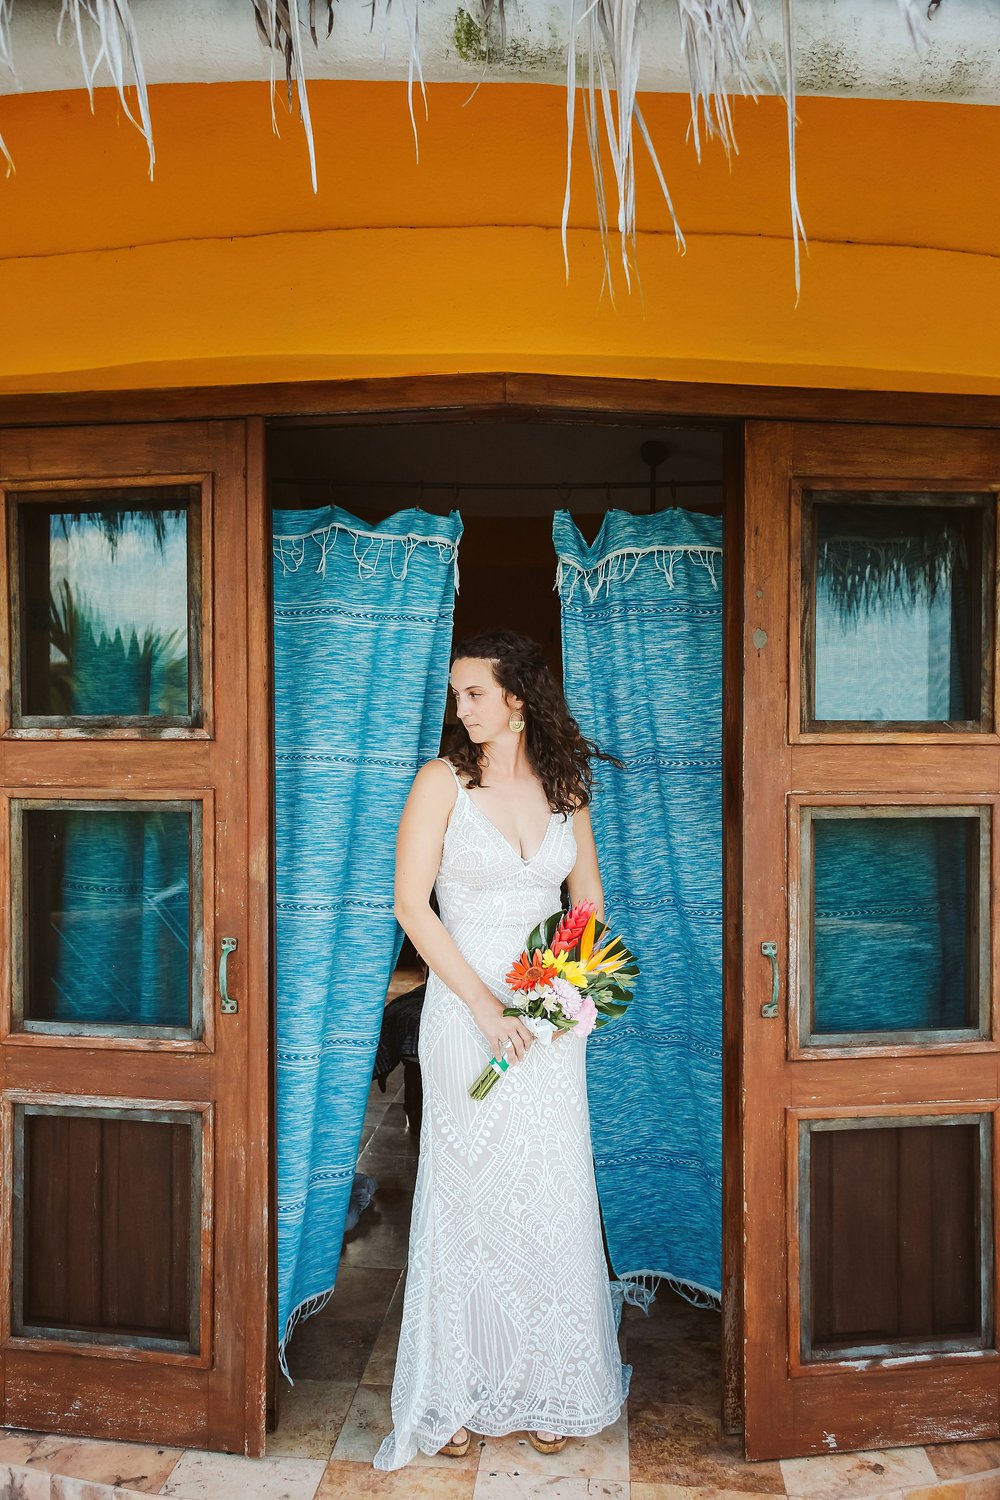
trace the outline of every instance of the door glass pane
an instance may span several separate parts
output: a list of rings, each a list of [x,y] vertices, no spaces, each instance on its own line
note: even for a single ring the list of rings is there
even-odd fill
[[[20,847],[21,880],[15,890],[15,912],[22,935],[23,966],[15,987],[15,1024],[29,1030],[187,1036],[200,1030],[200,1007],[192,1005],[201,946],[200,851],[200,803],[35,804],[14,802],[14,843]]]
[[[815,492],[805,498],[805,578],[803,727],[874,726],[991,728],[993,496],[908,494],[853,495]]]
[[[802,862],[804,928],[800,950],[800,1040],[813,1045],[863,1045],[881,1040],[941,1041],[947,1035],[963,1038],[983,1034],[987,1025],[989,929],[989,808],[802,809]]]
[[[201,1177],[201,1116],[193,1113],[160,1111],[136,1112],[17,1105],[15,1109],[14,1190],[14,1334],[197,1351],[198,1309]]]
[[[18,616],[21,675],[18,697],[21,720],[43,718],[190,721],[198,688],[197,646],[188,624],[198,616],[188,605],[200,592],[191,559],[198,530],[198,488],[184,485],[16,498],[21,600]]]
[[[802,1356],[810,1360],[992,1345],[990,1145],[989,1116],[965,1116],[800,1122],[802,1255]]]

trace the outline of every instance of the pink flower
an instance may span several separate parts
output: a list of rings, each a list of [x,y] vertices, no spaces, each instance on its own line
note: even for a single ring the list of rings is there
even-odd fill
[[[578,987],[560,977],[556,977],[550,983],[550,991],[559,1001],[564,1015],[569,1019],[574,1019],[580,1014],[581,992]]]
[[[573,1029],[574,1034],[583,1037],[588,1036],[594,1029],[598,1016],[596,1005],[589,995],[581,994],[580,999],[579,1012],[576,1019],[576,1023]]]

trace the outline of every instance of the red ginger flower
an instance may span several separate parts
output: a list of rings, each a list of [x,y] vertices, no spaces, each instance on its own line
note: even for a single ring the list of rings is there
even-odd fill
[[[527,951],[523,952],[506,976],[506,982],[512,990],[528,991],[537,985],[549,986],[558,972],[556,968],[544,964],[541,950],[537,949],[532,960]]]
[[[571,908],[562,919],[553,936],[551,951],[554,956],[571,951],[580,940],[589,920],[597,912],[595,903],[588,901],[581,901]]]

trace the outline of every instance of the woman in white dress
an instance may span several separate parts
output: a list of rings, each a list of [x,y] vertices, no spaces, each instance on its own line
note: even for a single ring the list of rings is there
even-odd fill
[[[424,1101],[402,1324],[392,1395],[393,1429],[374,1459],[376,1469],[398,1469],[418,1452],[463,1455],[473,1433],[497,1436],[523,1430],[541,1452],[558,1452],[568,1437],[594,1434],[617,1419],[628,1392],[630,1369],[621,1362],[596,1196],[586,1088],[585,1039],[568,1032],[543,1046],[518,1018],[503,1017],[510,995],[503,979],[535,924],[560,908],[561,884],[567,880],[571,901],[591,900],[603,917],[603,895],[589,812],[590,758],[600,752],[583,738],[538,647],[521,635],[498,630],[463,643],[453,653],[451,688],[460,724],[450,758],[428,762],[415,778],[401,821],[397,846],[396,917],[430,968],[419,1038]],[[514,1063],[483,1100],[471,1100],[468,1090],[492,1054]],[[429,903],[434,890],[441,916]]]

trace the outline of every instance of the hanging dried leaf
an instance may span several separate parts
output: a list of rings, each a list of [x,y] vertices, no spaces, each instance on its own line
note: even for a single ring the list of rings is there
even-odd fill
[[[563,250],[568,272],[567,230],[570,204],[572,153],[577,87],[577,31],[583,30],[583,48],[588,61],[588,83],[583,89],[583,107],[596,194],[606,282],[610,280],[608,214],[600,150],[600,118],[604,119],[606,143],[614,165],[618,202],[618,227],[626,285],[630,285],[630,266],[634,267],[636,219],[633,135],[636,126],[647,148],[672,220],[678,248],[683,251],[685,243],[660,164],[636,98],[639,77],[642,0],[570,0],[571,27],[567,63],[567,173],[562,224]],[[757,98],[765,82],[785,99],[788,114],[789,178],[796,292],[800,285],[799,241],[805,237],[797,200],[795,164],[795,124],[791,0],[783,0],[785,76],[780,78],[760,37],[760,26],[751,0],[678,0],[682,48],[688,68],[693,139],[700,160],[702,135],[719,138],[728,155],[736,149],[730,100],[735,92]],[[750,55],[752,40],[757,40],[765,78],[758,79]]]
[[[146,139],[149,156],[149,174],[152,179],[155,159],[147,89],[138,40],[128,0],[63,0],[58,26],[58,36],[61,43],[63,24],[68,18],[76,36],[86,86],[92,107],[95,79],[102,65],[106,67],[116,88],[125,114]],[[130,81],[135,85],[138,110],[138,119],[129,104],[126,91]]]
[[[14,69],[10,35],[10,28],[12,0],[0,0],[0,64],[4,65],[14,76]],[[6,159],[8,176],[14,171],[13,161],[2,135],[0,133],[0,154]]]
[[[922,0],[898,0],[899,7],[907,24],[912,41],[919,52],[930,43],[930,37],[926,24],[926,16],[939,5],[940,0],[932,0],[925,6]]]
[[[269,49],[272,126],[277,134],[278,126],[274,106],[275,83],[274,57],[276,53],[284,57],[289,110],[292,106],[293,83],[298,92],[300,116],[306,138],[313,191],[317,192],[317,178],[315,148],[302,53],[300,0],[251,0],[259,34]],[[314,45],[319,45],[316,26],[317,0],[307,0],[308,30]],[[324,0],[327,17],[327,37],[333,32],[334,0]]]

